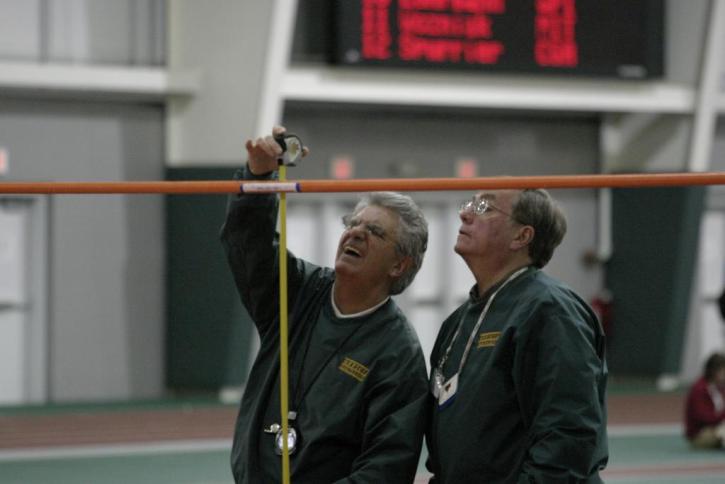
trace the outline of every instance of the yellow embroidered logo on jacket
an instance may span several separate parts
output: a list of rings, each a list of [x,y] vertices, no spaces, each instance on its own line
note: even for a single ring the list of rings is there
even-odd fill
[[[339,367],[339,370],[361,382],[365,379],[369,371],[367,367],[347,357],[345,357]]]
[[[496,346],[495,345],[501,334],[500,330],[499,332],[494,332],[480,333],[478,338],[477,349]]]

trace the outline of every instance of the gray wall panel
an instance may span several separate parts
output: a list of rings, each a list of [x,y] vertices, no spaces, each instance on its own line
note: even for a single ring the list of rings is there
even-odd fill
[[[160,395],[163,390],[163,211],[161,196],[53,196],[50,205],[50,365],[50,398],[56,401],[93,399],[138,398]],[[7,146],[10,157],[10,177],[17,180],[111,180],[163,178],[163,109],[157,106],[83,103],[34,103],[8,100],[0,102],[0,144]]]
[[[165,0],[0,0],[0,59],[126,65],[162,65],[165,61]]]
[[[49,51],[48,56],[50,60],[106,64],[149,64],[154,65],[163,63],[164,57],[158,46],[165,35],[165,25],[158,20],[159,12],[163,12],[163,0],[50,0],[48,21]]]
[[[40,55],[41,43],[40,0],[0,0],[0,58],[18,60],[36,60]]]

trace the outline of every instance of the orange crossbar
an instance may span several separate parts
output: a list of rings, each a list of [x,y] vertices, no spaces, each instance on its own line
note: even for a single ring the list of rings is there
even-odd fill
[[[95,182],[0,182],[0,194],[204,194],[239,193],[245,187],[254,187],[254,192],[286,192],[295,191],[310,193],[389,191],[429,191],[527,188],[603,188],[684,186],[725,184],[725,172],[702,172],[694,173],[620,174],[486,177],[472,178],[409,178],[387,179],[321,180],[300,180],[283,183],[263,181],[143,181]]]

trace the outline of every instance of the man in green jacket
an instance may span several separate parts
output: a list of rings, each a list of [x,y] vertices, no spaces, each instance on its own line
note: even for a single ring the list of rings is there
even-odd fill
[[[599,472],[608,462],[605,395],[607,372],[604,356],[604,335],[600,324],[589,306],[569,288],[542,272],[566,232],[566,221],[561,211],[545,190],[500,190],[480,192],[459,208],[461,224],[454,250],[464,259],[476,280],[468,300],[444,321],[431,355],[431,407],[426,439],[429,451],[428,468],[433,474],[430,483],[443,484],[488,483],[599,483]]]
[[[392,192],[371,193],[343,220],[345,228],[340,239],[333,270],[316,266],[287,252],[290,350],[289,379],[289,422],[296,438],[290,442],[290,474],[293,483],[411,483],[414,478],[422,443],[428,387],[425,361],[415,332],[390,296],[404,291],[420,268],[427,243],[427,224],[420,210],[409,197]],[[248,379],[237,420],[231,459],[236,483],[275,483],[281,481],[281,439],[280,432],[278,236],[275,232],[278,202],[275,194],[231,196],[221,237],[241,299],[258,329],[261,345]],[[283,128],[275,128],[272,136],[247,141],[248,163],[235,177],[248,180],[273,180],[282,151],[275,138],[285,133]]]

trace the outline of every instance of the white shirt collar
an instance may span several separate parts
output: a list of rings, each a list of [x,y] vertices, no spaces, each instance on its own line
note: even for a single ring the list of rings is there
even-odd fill
[[[383,300],[379,303],[369,308],[359,312],[351,314],[343,314],[336,305],[334,299],[334,283],[331,292],[331,302],[334,313],[337,318],[346,319],[361,317],[370,314],[379,308],[387,302],[391,298],[388,296]]]

